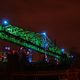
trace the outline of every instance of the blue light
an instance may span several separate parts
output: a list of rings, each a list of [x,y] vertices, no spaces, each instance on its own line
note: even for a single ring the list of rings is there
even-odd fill
[[[61,51],[64,52],[66,50],[62,48]]]
[[[9,25],[9,21],[7,20],[3,20],[2,23],[2,25],[6,26]]]
[[[4,24],[8,24],[8,22],[6,21],[4,21]]]
[[[46,32],[43,32],[42,35],[46,36]]]
[[[32,54],[29,54],[28,57],[29,64],[30,63],[32,62]]]
[[[29,57],[29,63],[33,62],[32,61],[32,57]]]

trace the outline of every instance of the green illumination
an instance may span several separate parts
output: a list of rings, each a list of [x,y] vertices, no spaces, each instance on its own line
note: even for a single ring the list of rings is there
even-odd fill
[[[23,29],[10,25],[6,28],[5,27],[5,31],[15,36],[18,36],[23,39],[29,41],[34,44],[39,45],[37,46],[42,46],[42,44],[41,35],[37,33],[29,31],[24,31]]]
[[[25,47],[30,48],[34,50],[38,51],[42,53],[48,53],[48,55],[53,56],[55,55],[51,53],[46,51],[43,49],[41,49],[28,43],[27,43],[24,41],[19,40],[10,35],[10,36],[7,35],[2,32],[0,34],[0,38],[4,40],[5,40],[18,44]]]
[[[15,27],[17,26],[8,25],[7,27],[1,26],[0,27],[0,32],[1,30],[0,34],[0,38],[5,40],[10,41],[16,44],[18,44],[25,47],[30,48],[34,50],[38,51],[42,53],[45,53],[49,55],[54,56],[54,54],[58,55],[57,54],[61,55],[62,54],[61,49],[54,45],[54,43],[51,43],[47,40],[49,46],[47,50],[46,51],[44,47],[43,49],[43,42],[44,44],[43,39],[44,39],[41,34],[34,32],[26,30],[26,31],[21,28]],[[9,35],[5,34],[7,33],[11,34]],[[18,37],[19,37],[19,39],[15,38]]]
[[[0,25],[0,31],[3,31],[4,29],[5,28]]]

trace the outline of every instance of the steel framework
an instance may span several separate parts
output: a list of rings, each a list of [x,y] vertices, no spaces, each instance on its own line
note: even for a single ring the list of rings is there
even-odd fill
[[[48,47],[46,50],[45,47],[42,45],[45,43],[44,40],[45,39],[40,33],[34,32],[27,30],[23,30],[23,29],[16,26],[8,25],[6,26],[0,25],[0,39],[12,42],[13,43],[23,46],[26,48],[29,48],[42,53],[46,53],[48,55],[53,56],[57,55],[57,56],[61,57],[62,53],[61,48],[60,48],[57,46],[47,37],[46,42],[47,40]]]

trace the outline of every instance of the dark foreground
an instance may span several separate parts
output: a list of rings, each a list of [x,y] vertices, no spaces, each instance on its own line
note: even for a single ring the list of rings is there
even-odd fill
[[[15,63],[17,64],[11,63],[0,63],[0,80],[80,80],[80,76],[79,78],[80,74],[80,70],[78,69],[72,69],[71,66],[67,65],[58,65],[60,66],[56,65],[56,67],[54,64],[42,63],[38,63],[34,64],[36,63],[31,63],[24,65],[25,64],[21,64]]]

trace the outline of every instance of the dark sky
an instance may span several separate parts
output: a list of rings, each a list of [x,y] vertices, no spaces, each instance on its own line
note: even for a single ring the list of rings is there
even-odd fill
[[[3,18],[6,18],[10,20],[11,24],[15,25],[19,25],[24,28],[30,28],[30,30],[40,32],[46,31],[50,38],[54,40],[55,38],[57,41],[58,45],[65,48],[69,48],[74,47],[79,51],[80,51],[80,0],[1,0],[0,3],[0,23]]]

